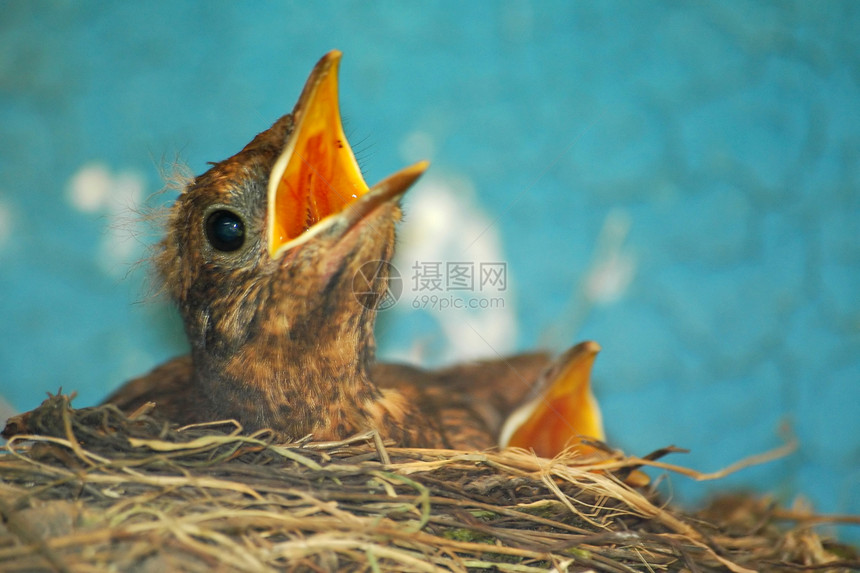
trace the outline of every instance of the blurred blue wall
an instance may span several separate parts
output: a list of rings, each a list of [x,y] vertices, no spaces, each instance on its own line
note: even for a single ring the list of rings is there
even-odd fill
[[[852,2],[582,2],[365,3],[165,2],[132,3],[12,1],[0,5],[0,309],[0,395],[19,411],[35,407],[50,390],[79,391],[78,406],[93,404],[121,382],[184,350],[182,329],[169,307],[147,287],[146,246],[158,238],[158,229],[139,221],[147,209],[171,202],[171,193],[153,196],[177,159],[199,174],[207,161],[226,158],[291,108],[313,63],[332,47],[343,51],[341,97],[348,132],[371,183],[418,157],[429,157],[434,165],[408,205],[400,265],[415,257],[481,256],[507,263],[510,286],[502,314],[445,314],[402,306],[381,318],[382,354],[437,364],[461,357],[596,339],[604,348],[596,367],[596,386],[613,442],[640,455],[671,443],[693,450],[673,460],[708,472],[781,444],[781,424],[801,441],[797,454],[717,482],[695,483],[677,475],[671,479],[674,495],[688,501],[735,486],[771,492],[786,501],[803,494],[822,512],[860,512],[860,49],[860,5]],[[490,345],[452,343],[468,325],[477,325]],[[409,224],[433,229],[433,216],[461,221],[422,238]]]

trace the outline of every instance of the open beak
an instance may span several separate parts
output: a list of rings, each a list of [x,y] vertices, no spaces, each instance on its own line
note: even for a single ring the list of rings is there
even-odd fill
[[[605,441],[601,412],[590,388],[590,376],[593,363],[601,347],[595,342],[587,341],[577,345],[559,357],[545,375],[544,385],[540,393],[509,416],[501,430],[500,447],[517,447],[533,450],[538,456],[550,458],[571,447],[583,454],[595,452],[594,448],[582,442],[583,437]]]
[[[341,52],[333,51],[325,55],[314,68],[293,111],[294,128],[272,170],[268,185],[268,240],[269,254],[273,258],[301,243],[338,221],[345,223],[344,231],[350,228],[380,205],[401,196],[430,164],[421,162],[398,172],[371,188],[365,182],[353,152],[344,134],[339,108],[337,75]]]

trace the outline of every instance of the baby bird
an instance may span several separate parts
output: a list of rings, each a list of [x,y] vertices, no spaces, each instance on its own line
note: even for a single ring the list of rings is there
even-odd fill
[[[171,208],[166,236],[158,245],[154,263],[167,292],[179,308],[191,349],[190,355],[176,358],[121,387],[106,400],[130,412],[148,402],[155,402],[155,413],[181,424],[235,418],[248,430],[271,428],[281,436],[295,439],[311,434],[318,440],[337,440],[372,428],[401,446],[481,449],[499,445],[511,445],[535,449],[540,455],[552,456],[583,436],[604,439],[599,409],[590,392],[589,377],[597,343],[583,343],[552,362],[547,354],[529,354],[432,371],[375,361],[374,327],[377,303],[385,293],[395,240],[395,224],[401,219],[400,198],[428,167],[426,161],[407,167],[370,188],[365,182],[342,128],[339,110],[337,72],[341,54],[333,50],[316,64],[293,111],[255,137],[239,154],[217,163],[190,183]],[[360,268],[375,264],[371,284],[353,288]]]

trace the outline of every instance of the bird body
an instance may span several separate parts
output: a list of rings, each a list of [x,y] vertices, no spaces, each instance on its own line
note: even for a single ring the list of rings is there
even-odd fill
[[[524,397],[534,392],[533,386],[549,362],[549,355],[540,353],[518,355],[502,360],[478,361],[437,370],[426,370],[403,364],[376,363],[371,370],[371,378],[383,395],[393,396],[406,407],[403,423],[411,431],[397,441],[400,445],[460,449],[484,449],[498,445],[498,435],[509,412],[522,404]],[[254,403],[247,401],[246,396],[233,396],[231,407],[215,413],[209,399],[201,395],[194,378],[194,366],[190,354],[166,362],[145,375],[128,382],[106,400],[131,413],[149,403],[155,403],[155,413],[169,420],[184,424],[224,419],[240,420],[245,428],[256,429],[266,427],[277,429],[286,437],[296,439],[309,434],[320,440],[337,440],[372,428],[381,429],[380,425],[356,424],[339,428],[320,416],[318,424],[270,423],[261,421]],[[397,438],[396,434],[382,429],[383,436]],[[305,394],[299,404],[310,397]]]
[[[427,167],[426,161],[409,167],[370,188],[364,181],[342,129],[337,98],[337,70],[340,54],[333,51],[317,63],[294,110],[256,137],[238,154],[214,165],[187,186],[171,209],[165,238],[156,246],[155,265],[169,296],[177,303],[190,344],[190,355],[174,359],[120,388],[106,400],[130,412],[147,402],[156,402],[155,412],[180,424],[235,418],[249,431],[268,427],[293,440],[309,434],[320,440],[340,439],[372,428],[400,445],[420,447],[485,448],[497,445],[500,430],[510,414],[527,400],[543,400],[535,384],[551,388],[562,370],[543,353],[427,371],[408,366],[376,363],[374,332],[376,305],[388,286],[387,263],[392,258],[402,195]],[[366,294],[357,297],[352,284],[361,266],[374,262],[379,265]],[[566,414],[594,419],[595,403],[579,400],[586,411],[578,413],[576,405]],[[579,389],[569,396],[589,395],[589,362]],[[560,442],[566,445],[580,426],[565,421],[569,435]],[[589,425],[592,437],[603,439],[602,426]],[[557,405],[537,410],[544,416],[558,409]],[[509,445],[530,446],[515,437]]]

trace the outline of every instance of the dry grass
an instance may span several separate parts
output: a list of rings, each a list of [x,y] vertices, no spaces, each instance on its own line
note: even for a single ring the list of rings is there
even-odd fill
[[[662,505],[655,493],[627,485],[622,478],[640,464],[668,467],[654,460],[616,456],[601,461],[564,458],[549,462],[522,451],[468,452],[387,447],[371,434],[336,443],[275,444],[267,432],[246,435],[230,423],[174,429],[141,414],[127,418],[111,406],[73,410],[66,396],[53,396],[34,411],[10,421],[7,431],[14,434],[0,458],[0,570],[5,571],[343,571],[700,571],[756,571],[843,570],[860,567],[855,549],[820,539],[809,524],[822,519],[807,512],[782,510],[765,501],[741,496],[727,498],[694,516]]]

